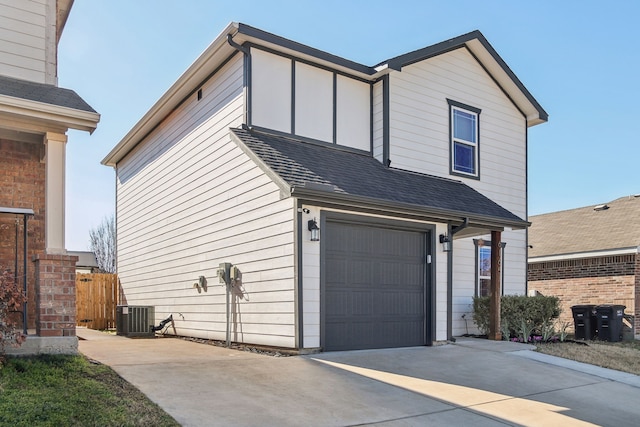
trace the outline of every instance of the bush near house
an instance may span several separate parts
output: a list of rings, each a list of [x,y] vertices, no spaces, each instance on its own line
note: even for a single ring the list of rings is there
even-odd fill
[[[13,275],[10,271],[0,268],[1,273],[0,276],[0,364],[4,357],[5,345],[11,345],[18,346],[22,344],[26,338],[18,328],[20,316],[26,298],[23,292],[15,281]]]
[[[552,296],[536,296],[532,297],[513,295],[501,296],[501,331],[504,339],[519,338],[528,343],[532,335],[541,336],[543,341],[550,339],[555,332],[554,323],[561,313],[559,298]],[[489,330],[489,317],[490,297],[473,297],[473,320],[481,332],[485,335]]]

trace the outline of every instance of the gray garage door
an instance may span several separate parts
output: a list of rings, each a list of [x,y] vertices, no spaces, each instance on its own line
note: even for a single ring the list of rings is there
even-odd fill
[[[325,247],[323,303],[323,346],[326,351],[414,346],[426,345],[425,273],[426,243],[425,233],[366,225],[327,221],[322,237]]]

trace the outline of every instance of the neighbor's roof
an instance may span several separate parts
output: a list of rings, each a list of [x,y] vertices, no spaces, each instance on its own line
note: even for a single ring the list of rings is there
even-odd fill
[[[103,165],[114,166],[123,158],[181,103],[190,96],[210,78],[213,72],[231,56],[238,52],[228,42],[227,37],[231,36],[236,44],[252,43],[372,82],[393,71],[401,71],[403,67],[459,48],[467,48],[523,114],[529,127],[549,120],[547,113],[520,81],[489,43],[480,31],[474,31],[437,44],[386,60],[375,66],[367,66],[244,24],[232,22],[221,33],[110,152],[102,161]]]
[[[79,110],[96,113],[96,111],[88,104],[73,90],[62,88],[52,85],[17,79],[5,76],[0,76],[0,95],[12,97]]]
[[[61,88],[54,85],[39,83],[0,75],[0,113],[10,114],[13,118],[17,116],[61,124],[72,129],[94,131],[101,116],[75,92],[69,89]]]
[[[601,252],[613,254],[617,251],[635,251],[640,245],[640,195],[623,197],[602,205],[588,206],[575,209],[533,216],[528,219],[532,224],[529,229],[529,259],[535,258],[562,255],[568,256],[580,254]]]
[[[389,212],[394,212],[445,221],[459,221],[469,217],[470,227],[500,228],[504,227],[525,228],[528,223],[460,181],[388,168],[369,155],[333,147],[323,144],[317,144],[241,129],[232,129],[232,135],[241,148],[260,165],[280,187],[285,194],[305,200]]]

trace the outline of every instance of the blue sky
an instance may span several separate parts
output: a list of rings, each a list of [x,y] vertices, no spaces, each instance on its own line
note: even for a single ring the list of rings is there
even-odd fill
[[[640,50],[635,41],[640,2],[632,1],[435,1],[325,0],[321,1],[113,0],[76,0],[59,46],[59,86],[74,89],[103,116],[94,135],[70,130],[67,151],[67,250],[87,250],[89,231],[115,210],[115,175],[113,169],[100,165],[100,161],[211,42],[232,20],[241,22],[367,65],[479,29],[548,113],[550,122],[529,129],[529,215],[602,203],[640,192],[640,139],[633,125],[638,116],[636,109],[640,92]]]

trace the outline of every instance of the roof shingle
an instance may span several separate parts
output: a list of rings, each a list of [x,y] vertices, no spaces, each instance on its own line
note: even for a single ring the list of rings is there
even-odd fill
[[[96,113],[96,111],[80,97],[77,93],[72,90],[58,87],[53,85],[39,83],[17,79],[5,76],[0,76],[0,95],[2,95],[69,108],[89,112]]]
[[[265,163],[268,168],[276,174],[291,187],[309,187],[309,184],[332,188],[334,193],[382,202],[391,202],[400,205],[422,208],[427,214],[430,210],[444,211],[464,217],[489,218],[496,223],[527,225],[525,221],[470,187],[459,181],[385,167],[378,161],[366,153],[353,152],[313,143],[241,129],[232,129],[232,134]]]
[[[529,243],[532,247],[529,251],[529,258],[536,257],[638,247],[640,243],[640,197],[636,196],[621,197],[606,204],[607,209],[595,210],[595,206],[590,206],[533,216],[529,218],[532,224],[529,230]]]

